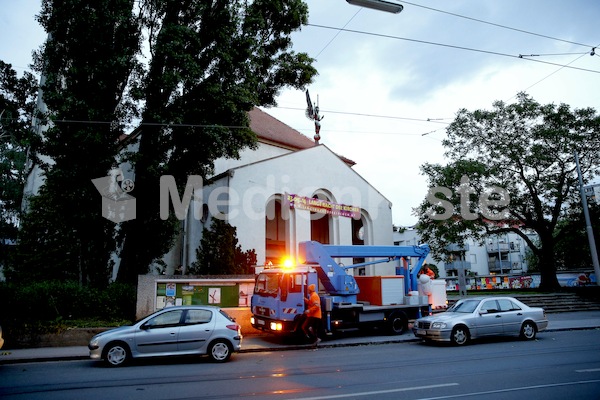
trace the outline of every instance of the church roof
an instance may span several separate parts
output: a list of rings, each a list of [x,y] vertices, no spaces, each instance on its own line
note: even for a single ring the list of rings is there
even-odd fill
[[[282,122],[265,112],[255,107],[249,112],[250,128],[257,136],[259,141],[281,147],[296,151],[307,149],[318,145],[311,139]],[[355,162],[342,156],[339,156],[344,162],[351,166],[356,164]]]
[[[250,128],[257,136],[259,141],[268,144],[280,147],[294,151],[302,150],[318,146],[313,140],[299,132],[265,112],[255,107],[248,113],[250,121]],[[142,132],[142,128],[138,128],[129,135],[122,135],[120,139],[121,146],[125,146]],[[355,162],[343,156],[339,156],[342,160],[350,166],[356,165]]]
[[[314,141],[258,108],[255,107],[249,112],[250,128],[256,134],[260,140],[284,147],[294,150],[306,149],[316,145]]]

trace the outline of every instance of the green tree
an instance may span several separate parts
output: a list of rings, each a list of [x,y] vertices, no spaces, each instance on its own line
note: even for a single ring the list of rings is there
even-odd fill
[[[32,130],[37,91],[37,83],[33,75],[27,72],[20,78],[10,65],[0,60],[0,264],[8,268],[9,242],[15,242],[17,238],[18,226],[21,216],[21,209],[23,197],[23,190],[26,179],[26,156],[27,150],[34,136]]]
[[[41,89],[47,112],[40,122],[43,140],[33,147],[31,155],[42,155],[47,157],[32,157],[32,161],[42,168],[45,182],[38,195],[31,198],[28,215],[24,218],[19,243],[19,255],[26,278],[70,279],[98,286],[108,285],[110,253],[115,249],[114,224],[103,218],[100,211],[100,197],[90,180],[106,175],[115,162],[125,124],[132,115],[132,102],[127,96],[127,84],[138,66],[136,59],[140,46],[140,20],[132,13],[136,0],[43,0],[38,20],[48,34],[45,44],[35,55],[35,69],[42,74]]]
[[[42,168],[45,181],[38,194],[30,199],[28,213],[22,220],[19,244],[21,267],[29,278],[72,279],[98,286],[106,286],[110,273],[111,253],[118,251],[121,259],[118,280],[135,284],[138,274],[147,274],[149,265],[161,258],[171,247],[179,223],[174,216],[165,221],[159,218],[159,178],[164,175],[173,175],[182,191],[189,175],[211,176],[214,160],[223,157],[237,158],[241,149],[254,146],[257,138],[249,129],[247,112],[255,106],[274,105],[277,92],[285,86],[304,88],[316,73],[308,55],[291,51],[290,34],[307,22],[307,6],[302,0],[217,0],[209,2],[198,0],[97,0],[44,0],[38,19],[49,37],[34,59],[36,70],[42,74],[43,97],[47,110],[41,122],[43,129],[42,140],[31,149],[32,161]],[[116,225],[100,216],[100,198],[90,180],[105,176],[115,163],[129,161],[135,172],[136,220]],[[128,144],[137,147],[130,153],[122,153],[123,135],[134,119],[139,125]],[[141,42],[141,37],[148,38],[147,46]]]
[[[415,211],[419,217],[419,231],[436,252],[447,256],[447,245],[454,243],[462,245],[467,237],[479,240],[486,234],[515,232],[526,242],[538,259],[542,290],[559,289],[556,273],[556,245],[564,240],[565,232],[559,222],[569,208],[581,210],[574,154],[578,152],[584,183],[599,173],[598,149],[600,137],[600,119],[593,108],[572,109],[567,105],[541,105],[522,92],[513,104],[496,101],[492,111],[480,110],[472,112],[462,108],[447,129],[448,138],[443,141],[449,165],[424,164],[421,171],[429,178],[430,195]],[[531,241],[530,232],[537,234],[540,243]]]
[[[304,88],[316,73],[307,54],[292,52],[290,34],[307,22],[307,6],[302,0],[255,0],[250,2],[239,0],[191,1],[149,0],[141,3],[145,24],[149,32],[149,51],[151,58],[146,73],[136,87],[136,92],[145,104],[142,114],[141,133],[137,151],[130,159],[135,171],[135,189],[131,194],[137,198],[136,219],[123,224],[122,237],[124,244],[118,278],[126,282],[136,282],[138,274],[146,274],[149,265],[168,251],[179,225],[173,216],[167,222],[159,218],[159,180],[161,175],[172,175],[182,191],[190,174],[207,178],[212,174],[214,161],[220,157],[238,158],[241,149],[255,146],[256,138],[249,128],[247,112],[255,106],[274,105],[277,93],[285,86]]]
[[[197,261],[192,264],[189,273],[201,275],[219,275],[242,274],[251,274],[254,272],[251,267],[255,266],[257,261],[256,253],[254,249],[243,251],[241,247],[238,243],[236,228],[221,219],[213,218],[210,229],[205,228],[198,248],[196,252]]]
[[[561,233],[562,240],[557,242],[555,248],[556,264],[558,270],[584,270],[593,268],[585,220],[581,210],[578,206],[576,209],[568,211],[568,215],[557,223],[557,232]],[[592,227],[595,233],[595,240],[596,248],[600,248],[599,227],[598,223],[600,216],[600,205],[593,203],[588,203]]]

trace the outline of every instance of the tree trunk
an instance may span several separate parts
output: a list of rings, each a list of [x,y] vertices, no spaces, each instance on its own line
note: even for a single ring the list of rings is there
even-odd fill
[[[556,266],[554,260],[554,244],[552,239],[546,240],[542,239],[542,247],[539,256],[539,268],[541,277],[540,286],[540,290],[549,291],[559,290],[561,288],[556,275]]]

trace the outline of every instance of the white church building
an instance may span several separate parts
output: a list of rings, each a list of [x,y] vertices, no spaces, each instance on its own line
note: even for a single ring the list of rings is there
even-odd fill
[[[201,199],[195,197],[184,222],[180,239],[165,259],[168,274],[177,266],[181,266],[184,272],[195,260],[203,229],[210,227],[212,217],[222,218],[237,229],[237,237],[243,251],[255,249],[259,266],[269,263],[278,264],[285,258],[296,259],[297,246],[300,241],[314,240],[327,244],[358,245],[393,245],[391,202],[352,169],[355,163],[293,129],[256,107],[249,113],[250,127],[258,139],[258,148],[242,150],[240,159],[220,159],[215,162],[215,174],[203,187]],[[360,273],[371,274],[370,267]]]

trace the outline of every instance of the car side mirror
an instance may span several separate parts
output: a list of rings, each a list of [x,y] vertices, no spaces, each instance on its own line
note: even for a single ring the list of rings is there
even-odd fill
[[[480,315],[487,314],[488,314],[488,310],[480,310],[479,313]]]

